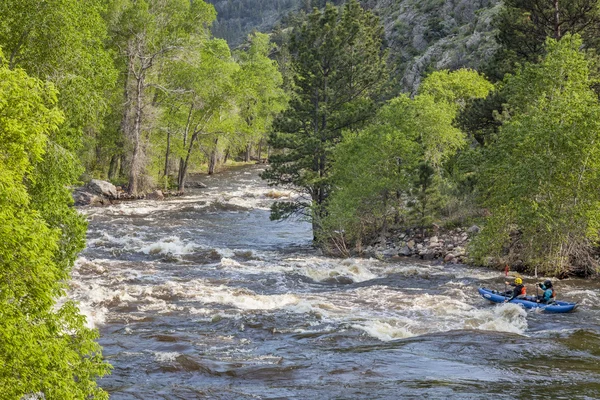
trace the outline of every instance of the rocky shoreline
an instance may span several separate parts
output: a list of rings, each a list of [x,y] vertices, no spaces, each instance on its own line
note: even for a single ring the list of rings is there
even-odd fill
[[[174,191],[164,191],[157,189],[150,192],[137,195],[131,195],[124,191],[122,187],[116,186],[107,181],[93,179],[85,185],[86,186],[74,188],[72,194],[75,206],[105,206],[115,204],[122,201],[141,200],[164,200],[165,198],[172,197],[182,196],[184,192]],[[186,188],[207,188],[202,182],[192,182],[186,184]]]
[[[468,258],[467,247],[471,238],[481,230],[478,226],[474,225],[467,229],[460,228],[444,231],[436,229],[430,236],[414,230],[393,233],[386,239],[385,244],[381,242],[377,244],[368,246],[364,250],[363,255],[381,259],[409,257],[416,258],[423,260],[440,260],[446,263],[461,264],[466,264],[469,262]]]

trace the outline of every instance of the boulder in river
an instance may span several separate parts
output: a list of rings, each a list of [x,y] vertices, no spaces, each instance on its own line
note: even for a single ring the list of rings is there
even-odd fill
[[[104,196],[110,199],[116,199],[118,196],[117,192],[117,188],[112,183],[105,181],[93,179],[85,186],[85,191],[99,195]]]
[[[104,198],[94,193],[89,192],[84,190],[75,190],[72,195],[73,197],[75,206],[88,206],[86,205],[94,206],[98,206],[103,205],[110,204],[110,200]]]
[[[146,195],[146,199],[153,200],[164,200],[164,195],[162,191],[160,190],[154,190],[154,191]]]

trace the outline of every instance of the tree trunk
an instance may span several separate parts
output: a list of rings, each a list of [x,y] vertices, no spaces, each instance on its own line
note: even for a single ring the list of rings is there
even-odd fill
[[[262,150],[263,140],[261,139],[258,144],[258,157],[259,163],[262,163]]]
[[[556,41],[561,39],[560,15],[559,2],[558,0],[553,0],[554,6],[554,33]]]
[[[121,155],[119,158],[119,164],[118,175],[119,177],[123,177],[125,174],[125,154],[121,154]]]
[[[210,156],[209,163],[208,174],[211,175],[215,172],[218,160],[218,146],[217,148],[219,138],[216,138],[214,142],[214,147],[212,151]]]
[[[115,154],[111,157],[108,174],[108,178],[109,180],[113,180],[118,170],[119,156]]]
[[[193,143],[198,133],[199,132],[194,132],[190,140],[190,144],[188,148],[187,154],[185,159],[182,157],[180,161],[178,177],[178,191],[182,194],[185,190],[185,180],[187,172],[188,164],[192,148]],[[189,134],[190,130],[192,114],[194,107],[194,103],[191,103],[184,131],[183,142],[183,148],[187,148],[187,138]]]
[[[170,150],[170,141],[171,135],[170,131],[167,131],[167,142],[165,158],[164,171],[164,176],[167,177],[168,177],[168,171],[169,160]]]
[[[132,132],[133,150],[129,178],[128,194],[132,195],[137,195],[138,191],[138,180],[140,172],[141,155],[141,127],[143,110],[144,80],[144,73],[142,70],[139,76],[136,77],[136,89],[135,114],[134,124]]]
[[[249,142],[246,146],[245,153],[245,157],[244,161],[246,162],[250,162],[251,154],[251,145]]]
[[[228,160],[230,155],[230,151],[229,146],[226,151],[224,156],[223,163],[226,164]]]

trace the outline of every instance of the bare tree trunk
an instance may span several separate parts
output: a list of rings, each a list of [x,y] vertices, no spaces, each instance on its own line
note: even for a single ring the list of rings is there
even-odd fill
[[[131,195],[137,195],[138,191],[138,182],[141,166],[141,158],[142,154],[141,149],[141,128],[143,109],[144,81],[144,73],[142,70],[136,78],[136,91],[135,114],[134,124],[132,132],[133,149],[129,180],[128,193]]]
[[[258,158],[259,162],[262,162],[262,152],[263,140],[261,139],[258,144]]]
[[[178,177],[178,191],[183,193],[185,189],[185,180],[187,172],[188,164],[192,148],[193,143],[198,133],[199,132],[194,132],[192,135],[186,156],[186,158],[180,158],[180,161]],[[191,119],[194,106],[194,104],[192,103],[189,111],[183,138],[183,147],[186,148],[187,144],[187,138],[189,134],[190,130]]]
[[[245,153],[244,161],[246,162],[250,162],[251,154],[251,145],[249,142],[246,146]]]
[[[561,36],[560,17],[559,1],[557,0],[553,0],[554,4],[554,30],[555,38],[556,40],[560,40],[562,35]]]
[[[108,178],[109,180],[113,180],[118,170],[118,168],[119,156],[115,154],[111,157],[108,174]]]
[[[164,176],[167,177],[168,177],[168,172],[170,149],[170,143],[171,133],[168,129],[167,134],[167,144],[165,157],[164,172]]]
[[[208,174],[210,175],[214,174],[218,160],[218,149],[217,147],[219,138],[217,137],[214,142],[214,147],[212,151],[210,156],[209,163]]]
[[[224,156],[223,163],[226,164],[228,160],[230,155],[230,151],[229,146],[226,151]]]

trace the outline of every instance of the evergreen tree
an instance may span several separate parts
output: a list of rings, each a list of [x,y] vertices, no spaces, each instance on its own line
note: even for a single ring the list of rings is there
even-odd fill
[[[323,205],[331,190],[329,180],[332,149],[339,143],[343,131],[358,127],[374,115],[387,80],[386,54],[382,49],[383,29],[377,18],[371,12],[363,10],[356,0],[351,0],[341,9],[328,4],[323,11],[316,10],[306,18],[303,25],[293,33],[289,46],[294,82],[290,107],[277,119],[275,127],[276,132],[270,136],[270,145],[281,152],[271,157],[271,167],[261,175],[272,185],[287,185],[301,190],[305,197],[291,203],[277,203],[272,210],[272,219],[285,218],[295,213],[304,213],[313,217],[313,227],[318,229],[318,221],[324,214]],[[309,210],[312,206],[313,215]]]
[[[497,39],[500,45],[500,49],[493,60],[489,68],[488,74],[496,79],[501,79],[504,73],[513,71],[516,63],[531,62],[538,62],[545,51],[545,43],[547,36],[559,40],[567,34],[579,34],[583,39],[583,43],[587,48],[596,49],[600,46],[600,0],[505,0],[501,11],[496,18],[495,24],[498,29]]]

